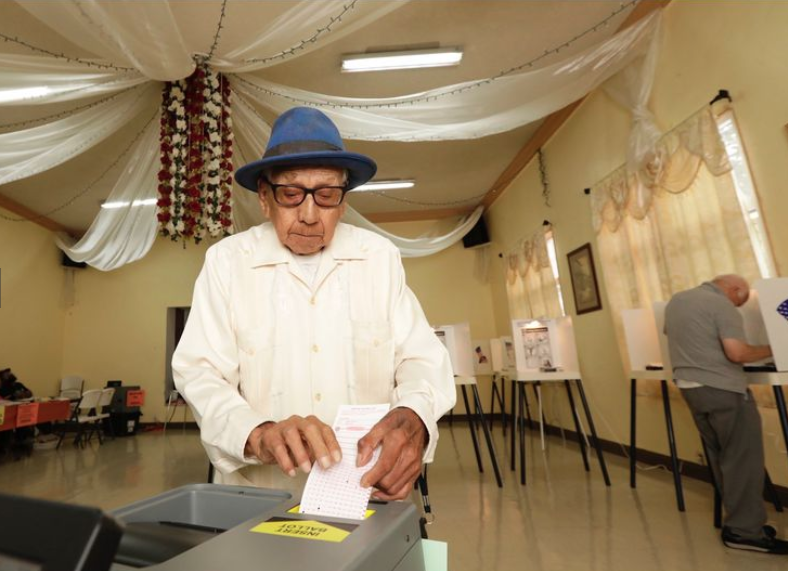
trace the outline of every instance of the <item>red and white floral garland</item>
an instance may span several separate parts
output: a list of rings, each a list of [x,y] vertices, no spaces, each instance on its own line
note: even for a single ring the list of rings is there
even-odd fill
[[[187,79],[166,83],[163,92],[160,135],[161,169],[158,174],[159,184],[158,215],[160,234],[173,240],[192,239],[197,243],[207,236],[222,237],[232,232],[232,214],[231,205],[233,140],[229,84],[223,76],[206,66],[201,66]]]

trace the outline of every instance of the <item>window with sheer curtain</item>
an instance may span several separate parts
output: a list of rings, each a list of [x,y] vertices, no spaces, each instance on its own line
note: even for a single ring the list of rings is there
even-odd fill
[[[547,224],[531,236],[518,242],[506,255],[507,269],[506,286],[511,319],[534,318],[550,318],[564,315],[563,301],[561,296],[552,227]]]
[[[650,307],[653,301],[666,301],[675,293],[695,286],[719,274],[736,273],[751,281],[775,275],[775,265],[732,108],[726,100],[699,111],[660,139],[653,159],[637,173],[628,173],[623,166],[592,189],[592,216],[606,289],[623,358],[627,359],[621,317],[622,309]]]

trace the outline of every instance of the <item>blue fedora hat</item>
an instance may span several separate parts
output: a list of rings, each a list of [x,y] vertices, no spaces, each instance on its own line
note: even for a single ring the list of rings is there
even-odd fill
[[[273,167],[326,166],[343,168],[348,171],[348,190],[362,185],[373,177],[377,170],[377,165],[372,159],[364,155],[346,151],[338,129],[327,115],[316,109],[308,107],[295,107],[280,115],[274,124],[266,150],[262,158],[238,169],[234,177],[240,185],[257,193],[259,178],[264,170]]]

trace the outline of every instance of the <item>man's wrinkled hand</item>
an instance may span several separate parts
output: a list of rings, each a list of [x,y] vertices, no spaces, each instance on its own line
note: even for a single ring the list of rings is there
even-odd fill
[[[379,490],[374,493],[375,499],[392,500],[406,499],[413,487],[414,482],[421,472],[423,451],[427,441],[428,434],[425,425],[413,410],[403,407],[392,410],[371,429],[369,433],[359,440],[358,449],[357,466],[364,466],[370,461],[377,446],[383,446],[377,462],[362,478],[361,483],[363,487],[373,486]]]
[[[341,460],[341,451],[332,428],[312,415],[307,417],[293,416],[283,421],[264,423],[254,429],[247,440],[246,453],[257,457],[265,464],[278,464],[282,471],[292,477],[296,476],[296,468],[300,468],[304,473],[309,473],[313,462],[318,461],[323,468],[328,468]]]

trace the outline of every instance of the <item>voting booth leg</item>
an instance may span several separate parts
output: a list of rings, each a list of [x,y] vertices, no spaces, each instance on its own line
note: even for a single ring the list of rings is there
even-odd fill
[[[501,400],[500,404],[502,428],[504,437],[506,436],[507,426],[507,419],[505,411],[506,407],[506,388],[505,379],[501,376]]]
[[[667,384],[667,380],[661,380],[661,389],[667,432],[675,490],[677,503],[679,511],[685,511],[682,483],[679,468],[673,424]]]
[[[495,412],[495,403],[497,400],[501,413],[501,420],[503,435],[506,436],[506,423],[507,425],[505,410],[506,410],[505,403],[505,381],[501,379],[501,388],[499,391],[498,382],[498,378],[494,374],[492,382],[491,402],[489,423],[490,422],[491,429]]]
[[[545,422],[544,417],[544,408],[542,405],[542,384],[537,380],[533,385],[533,390],[536,397],[536,403],[539,407],[539,437],[541,441],[542,445],[542,451],[543,453],[545,448],[544,439],[544,426]]]
[[[637,456],[636,439],[636,389],[637,381],[633,378],[631,381],[630,408],[630,442],[629,453],[630,475],[630,488],[636,488],[636,460]]]
[[[540,384],[537,380],[537,382],[531,385],[536,399],[538,408],[540,426],[543,427],[545,421],[543,412],[542,407],[541,395],[540,390]],[[529,422],[532,427],[532,421],[526,393],[525,398],[526,410]]]
[[[522,409],[518,416],[516,408],[519,398],[518,384],[515,380],[511,380],[511,398],[510,400],[512,425],[510,449],[510,467],[511,471],[515,471],[515,462],[516,464],[515,453],[516,441],[521,428],[522,420],[521,421]]]
[[[788,414],[786,411],[786,402],[782,386],[775,385],[773,389],[779,417],[784,439],[784,443],[788,448]]]
[[[764,489],[765,495],[769,498],[777,512],[783,512],[783,506],[778,493],[768,472],[768,470],[765,470],[765,480]]]
[[[490,430],[483,413],[482,407],[477,385],[473,383],[472,389],[474,400],[477,406],[479,418],[479,423],[481,424],[485,438],[498,487],[502,487],[502,480],[493,443]]]
[[[525,425],[523,416],[524,410],[527,406],[526,404],[525,387],[525,383],[518,383],[519,416],[519,442],[520,464],[520,481],[521,485],[526,485],[526,468],[525,445]]]
[[[480,473],[484,472],[478,443],[474,419],[470,408],[465,385],[461,385],[461,390],[463,397],[469,428],[470,430],[478,468]]]
[[[570,407],[581,452],[584,465],[586,472],[590,471],[590,465],[587,456],[586,445],[584,435],[581,429],[579,421],[569,380],[564,381],[566,388]]]
[[[597,456],[606,486],[610,486],[611,484],[608,472],[601,447],[599,441],[591,413],[584,390],[583,384],[581,379],[576,379],[575,381],[580,395],[586,417],[592,437],[592,443],[596,451]]]

